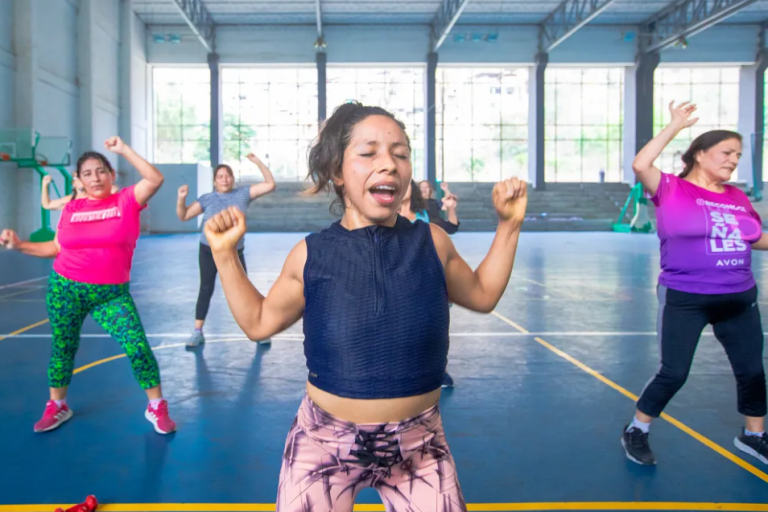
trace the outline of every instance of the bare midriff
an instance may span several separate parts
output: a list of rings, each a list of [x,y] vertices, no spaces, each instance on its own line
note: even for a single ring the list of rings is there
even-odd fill
[[[314,386],[308,382],[307,387],[308,396],[317,406],[335,417],[358,424],[381,423],[390,423],[399,422],[416,416],[438,403],[441,393],[440,388],[425,394],[409,397],[386,399],[355,399],[342,397],[328,393]]]

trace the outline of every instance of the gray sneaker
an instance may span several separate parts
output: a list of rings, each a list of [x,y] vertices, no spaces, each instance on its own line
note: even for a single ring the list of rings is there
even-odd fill
[[[190,338],[187,343],[186,347],[196,347],[201,345],[205,343],[205,339],[202,331],[195,330]]]

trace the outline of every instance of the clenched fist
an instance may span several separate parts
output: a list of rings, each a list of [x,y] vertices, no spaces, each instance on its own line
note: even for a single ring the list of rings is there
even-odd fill
[[[204,231],[210,247],[213,252],[221,252],[236,248],[239,241],[246,232],[246,219],[245,214],[236,207],[231,206],[226,210],[222,211],[206,222]]]
[[[0,245],[10,250],[14,250],[18,247],[21,242],[15,231],[8,229],[4,229],[0,234]]]
[[[497,212],[502,221],[509,221],[521,224],[524,218],[527,205],[527,183],[516,178],[513,178],[497,183],[494,187],[492,196],[494,205]]]
[[[187,198],[188,193],[189,189],[188,185],[182,185],[178,190],[178,198],[182,200]]]
[[[114,135],[105,141],[105,147],[107,150],[117,154],[122,154],[127,147],[120,137]]]

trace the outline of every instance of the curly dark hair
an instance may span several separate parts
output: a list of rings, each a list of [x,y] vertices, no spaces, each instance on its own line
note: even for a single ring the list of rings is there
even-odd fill
[[[359,123],[369,117],[377,115],[388,117],[397,123],[403,131],[410,150],[410,140],[406,134],[405,125],[396,119],[394,115],[381,107],[365,106],[358,102],[348,102],[336,108],[331,117],[327,119],[311,147],[308,154],[308,178],[315,184],[307,193],[316,194],[322,191],[334,191],[337,196],[329,208],[332,213],[341,214],[344,210],[344,187],[334,183],[333,178],[341,178],[344,152],[350,142],[352,130]]]

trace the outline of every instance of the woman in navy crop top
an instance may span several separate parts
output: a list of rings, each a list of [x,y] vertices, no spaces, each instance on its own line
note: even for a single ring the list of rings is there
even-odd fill
[[[448,349],[449,301],[478,312],[492,312],[506,288],[511,273],[527,202],[526,183],[513,178],[495,185],[492,200],[501,220],[487,256],[474,272],[458,254],[449,236],[440,228],[421,221],[411,222],[396,213],[412,180],[411,149],[404,125],[382,108],[347,103],[337,108],[322,128],[309,154],[309,174],[315,185],[313,193],[334,189],[343,218],[321,232],[312,234],[293,248],[268,296],[263,296],[249,281],[237,255],[237,244],[246,231],[246,216],[234,207],[223,211],[206,223],[205,230],[227,300],[237,322],[251,340],[267,339],[303,318],[308,375],[307,392],[286,441],[277,499],[277,511],[351,511],[356,494],[364,487],[374,487],[392,510],[466,511],[453,461],[442,428],[438,405]]]

